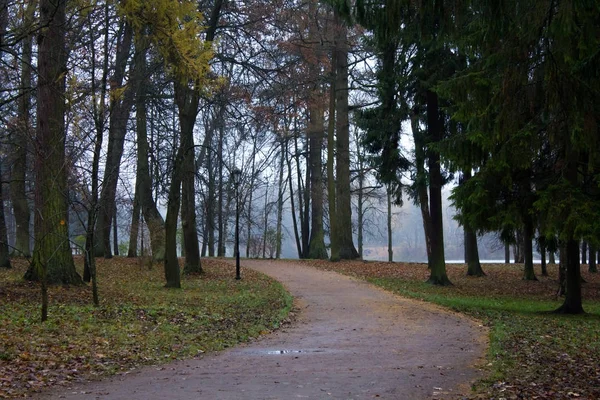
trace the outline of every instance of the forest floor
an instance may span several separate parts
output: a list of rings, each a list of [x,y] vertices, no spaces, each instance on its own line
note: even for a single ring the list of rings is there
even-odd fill
[[[291,297],[279,283],[255,271],[246,271],[243,281],[234,281],[235,271],[231,264],[218,260],[203,260],[204,274],[184,277],[182,281],[183,290],[164,289],[164,271],[160,265],[152,266],[148,259],[132,259],[117,257],[109,260],[101,259],[97,260],[100,302],[100,307],[93,307],[90,286],[49,287],[49,320],[40,324],[40,285],[23,281],[22,277],[27,267],[27,259],[13,259],[13,269],[0,269],[0,398],[22,397],[48,388],[69,386],[76,382],[104,377],[115,374],[128,374],[144,365],[161,365],[177,359],[188,359],[210,351],[221,350],[270,332],[286,318],[292,304]],[[83,261],[79,257],[75,262],[80,269]]]
[[[490,399],[600,399],[600,274],[587,273],[587,266],[582,266],[584,308],[588,314],[579,316],[570,316],[551,313],[564,301],[556,296],[558,285],[558,269],[556,265],[549,265],[549,277],[538,276],[538,281],[522,281],[522,265],[483,264],[487,276],[479,278],[466,277],[466,264],[447,264],[447,271],[453,286],[439,287],[425,283],[429,274],[426,264],[351,261],[332,263],[325,261],[310,260],[302,262],[321,269],[339,272],[368,281],[400,295],[434,303],[476,318],[490,328],[490,344],[487,364],[488,376],[477,383],[471,398]]]

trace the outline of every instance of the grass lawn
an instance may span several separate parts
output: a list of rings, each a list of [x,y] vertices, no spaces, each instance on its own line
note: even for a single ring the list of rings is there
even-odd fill
[[[40,285],[25,282],[21,279],[27,267],[26,260],[13,260],[13,270],[0,269],[0,397],[18,397],[54,385],[65,385],[72,381],[124,372],[145,364],[160,364],[174,359],[194,357],[208,351],[220,350],[266,333],[280,324],[291,308],[292,299],[280,284],[265,276],[250,270],[243,270],[243,280],[235,282],[235,267],[218,260],[202,260],[206,274],[183,278],[181,290],[163,288],[164,276],[162,265],[148,266],[139,260],[117,257],[110,260],[98,259],[98,277],[101,306],[97,308],[92,305],[90,286],[74,287],[53,287],[49,289],[49,321],[40,324]],[[81,268],[82,259],[75,261]]]
[[[312,260],[306,262],[317,267],[335,271],[361,278],[401,295],[438,304],[477,318],[490,328],[490,347],[488,357],[487,378],[477,383],[471,398],[492,399],[600,399],[600,274],[587,273],[587,266],[582,267],[584,307],[588,314],[580,316],[568,316],[550,313],[562,303],[562,299],[556,297],[558,273],[556,265],[549,266],[550,277],[538,277],[539,281],[522,281],[522,265],[488,264],[482,265],[488,276],[481,278],[466,277],[466,265],[447,265],[448,274],[454,286],[438,287],[424,283],[428,276],[427,266],[423,264],[372,262],[355,261],[334,263]]]

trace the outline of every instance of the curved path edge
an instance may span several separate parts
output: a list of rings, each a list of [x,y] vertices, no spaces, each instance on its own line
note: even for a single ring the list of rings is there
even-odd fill
[[[74,399],[272,399],[449,399],[462,398],[469,393],[471,384],[483,376],[481,369],[487,347],[487,329],[470,318],[429,303],[403,298],[361,280],[288,261],[242,260],[242,266],[264,273],[281,282],[295,298],[301,309],[296,322],[258,340],[223,352],[213,353],[197,359],[179,361],[159,367],[148,367],[131,374],[116,376],[100,382],[92,382],[48,394],[42,397]]]

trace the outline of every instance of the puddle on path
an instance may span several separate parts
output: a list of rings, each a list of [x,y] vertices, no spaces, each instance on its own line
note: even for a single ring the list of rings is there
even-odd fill
[[[314,353],[320,353],[331,352],[331,350],[321,349],[247,349],[240,352],[245,353],[268,355],[292,355]]]

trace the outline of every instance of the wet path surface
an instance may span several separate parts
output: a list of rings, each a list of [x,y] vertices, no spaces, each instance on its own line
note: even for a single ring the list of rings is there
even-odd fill
[[[368,399],[374,398],[403,399],[459,398],[461,393],[468,393],[470,384],[480,376],[474,365],[480,362],[485,350],[485,331],[471,320],[427,304],[397,297],[358,280],[289,262],[243,260],[242,265],[265,273],[282,282],[298,301],[301,310],[294,324],[258,341],[198,359],[177,362],[160,367],[148,367],[134,373],[76,387],[51,394],[51,398],[82,399]]]

